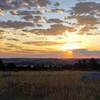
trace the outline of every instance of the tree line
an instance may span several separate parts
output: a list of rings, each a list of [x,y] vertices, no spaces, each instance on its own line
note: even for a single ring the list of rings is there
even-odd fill
[[[62,64],[64,65],[59,65],[59,66],[55,64],[56,65],[48,64],[48,65],[40,63],[38,64],[33,64],[33,67],[32,65],[22,66],[18,66],[20,67],[16,66],[17,65],[13,63],[9,63],[7,64],[3,63],[3,61],[4,60],[0,59],[0,71],[33,71],[31,70],[37,71],[50,70],[54,71],[52,70],[56,71],[54,70],[77,70],[88,71],[92,71],[97,70],[95,71],[100,71],[100,63],[97,63],[97,60],[93,58],[87,60],[85,59],[81,59],[75,63],[73,64],[64,64],[66,65]]]

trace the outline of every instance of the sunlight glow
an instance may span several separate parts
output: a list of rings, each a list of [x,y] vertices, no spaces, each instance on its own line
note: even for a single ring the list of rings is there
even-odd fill
[[[74,54],[72,50],[67,50],[69,51],[65,51],[64,54],[64,58],[73,58],[74,56]]]
[[[64,51],[66,51],[78,49],[80,48],[80,45],[76,43],[68,43],[70,44],[65,44],[60,48]]]

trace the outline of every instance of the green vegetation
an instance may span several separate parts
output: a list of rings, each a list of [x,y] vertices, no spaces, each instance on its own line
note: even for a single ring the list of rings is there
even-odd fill
[[[82,79],[82,77],[87,75],[91,73],[90,72],[74,71],[37,71],[29,71],[11,72],[7,71],[9,72],[0,72],[0,100],[100,100],[100,79],[94,80],[86,80]]]

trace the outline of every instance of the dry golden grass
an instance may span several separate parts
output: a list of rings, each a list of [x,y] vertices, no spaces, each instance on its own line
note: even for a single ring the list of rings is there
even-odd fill
[[[29,72],[25,71],[27,72],[0,72],[0,100],[100,100],[100,80],[83,80],[82,77],[89,74],[89,72],[73,71],[52,71],[54,72],[48,71],[34,71]]]

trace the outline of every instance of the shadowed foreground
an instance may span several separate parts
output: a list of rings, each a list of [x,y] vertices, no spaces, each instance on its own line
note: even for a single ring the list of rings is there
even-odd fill
[[[70,71],[47,71],[49,72],[43,71],[39,71],[35,72],[27,71],[25,72],[0,72],[0,100],[100,100],[100,73],[98,72],[92,72]]]

